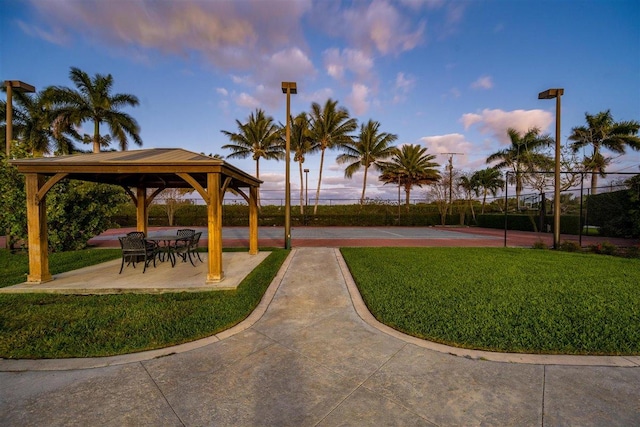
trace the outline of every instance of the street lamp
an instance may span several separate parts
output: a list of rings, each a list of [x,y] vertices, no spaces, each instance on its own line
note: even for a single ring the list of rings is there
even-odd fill
[[[7,162],[10,158],[11,145],[13,136],[12,122],[13,116],[12,97],[13,91],[31,93],[35,92],[35,87],[21,81],[15,80],[6,80],[4,83],[7,95],[6,108],[6,154]],[[12,250],[10,230],[8,227],[5,236],[6,243],[5,244],[6,249]]]
[[[13,136],[12,127],[12,118],[13,114],[12,101],[12,95],[13,91],[31,93],[35,92],[35,87],[21,81],[13,80],[6,80],[4,83],[7,95],[6,110],[6,155],[9,160],[11,144]]]
[[[290,209],[291,205],[290,196],[290,135],[291,131],[290,116],[290,94],[297,94],[297,87],[296,82],[282,82],[282,91],[287,95],[286,104],[286,131],[285,154],[285,170],[286,168],[285,177],[285,249],[291,249],[291,226]]]
[[[556,113],[555,146],[555,159],[554,182],[554,228],[553,244],[555,249],[559,249],[560,237],[560,155],[561,157],[560,150],[561,144],[560,140],[561,116],[561,97],[564,93],[564,88],[554,88],[539,93],[538,99],[556,99]]]
[[[305,207],[308,207],[308,177],[309,169],[304,169],[305,177]]]

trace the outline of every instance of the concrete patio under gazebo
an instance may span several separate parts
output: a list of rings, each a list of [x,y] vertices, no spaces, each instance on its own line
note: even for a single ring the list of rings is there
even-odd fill
[[[258,215],[257,198],[260,180],[219,159],[181,149],[144,149],[140,150],[71,155],[65,156],[14,160],[10,161],[26,179],[29,261],[28,283],[38,284],[53,280],[49,267],[46,207],[46,194],[55,184],[64,179],[73,179],[118,185],[124,188],[136,206],[137,214],[137,230],[147,233],[147,211],[154,198],[165,188],[194,188],[206,202],[208,215],[208,250],[206,283],[219,283],[224,277],[222,262],[222,202],[226,190],[232,189],[246,199],[249,205],[249,255],[258,254]]]

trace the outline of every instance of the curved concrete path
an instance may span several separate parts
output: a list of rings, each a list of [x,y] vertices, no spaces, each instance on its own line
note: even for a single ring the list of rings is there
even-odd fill
[[[0,360],[0,377],[0,425],[276,425],[520,425],[640,425],[640,359],[632,358],[523,359],[521,363],[490,361],[478,352],[461,357],[445,353],[447,349],[397,334],[382,332],[358,301],[338,251],[330,248],[305,248],[294,250],[261,305],[268,307],[262,316],[259,311],[231,331],[194,343],[165,350],[111,358],[29,362]],[[576,366],[571,363],[590,363],[596,366]]]

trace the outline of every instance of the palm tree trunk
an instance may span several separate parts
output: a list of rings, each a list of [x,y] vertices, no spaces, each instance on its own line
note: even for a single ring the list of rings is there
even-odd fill
[[[591,179],[591,195],[596,195],[598,190],[597,189],[598,175],[601,171],[600,168],[596,162],[599,154],[599,150],[597,145],[594,145],[594,148],[592,157],[592,161],[595,165],[591,171],[592,172]]]
[[[299,165],[299,170],[301,186],[300,189],[300,214],[303,215],[304,213],[304,192],[303,171],[302,163],[300,160]]]
[[[360,205],[363,205],[365,196],[365,192],[367,180],[368,166],[365,166],[364,172],[363,187],[362,193],[360,201]]]
[[[487,189],[485,188],[483,192],[483,196],[482,209],[481,213],[484,214],[485,209],[486,197],[487,193]]]
[[[406,208],[407,212],[409,212],[410,204],[410,197],[411,185],[405,185],[406,201]]]
[[[322,148],[321,154],[321,158],[319,172],[318,184],[316,194],[316,196],[314,208],[314,215],[316,215],[318,206],[321,183],[323,167],[325,148]]]
[[[258,209],[260,209],[261,205],[260,196],[260,191],[259,186],[256,190],[256,200]],[[256,177],[259,181],[259,159],[260,158],[256,159]]]
[[[600,171],[595,169],[593,171],[592,169],[591,182],[591,195],[595,195],[597,194],[597,190],[598,174]]]
[[[475,223],[476,220],[475,213],[473,205],[473,201],[471,197],[469,198],[469,202],[472,214],[472,218]]]
[[[93,148],[93,152],[95,153],[99,153],[100,151],[100,140],[99,125],[100,125],[99,121],[95,120],[94,123],[94,131]]]

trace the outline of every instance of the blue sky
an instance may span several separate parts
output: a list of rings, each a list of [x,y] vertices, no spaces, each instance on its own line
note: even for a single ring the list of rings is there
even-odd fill
[[[371,119],[381,122],[381,130],[398,135],[397,144],[422,143],[444,168],[448,152],[465,153],[454,157],[454,168],[466,171],[484,168],[486,156],[506,146],[506,127],[524,131],[533,126],[555,135],[555,100],[537,100],[538,92],[562,86],[562,144],[575,126],[584,125],[584,114],[610,109],[615,120],[640,120],[640,2],[613,0],[530,0],[466,1],[422,0],[331,1],[245,0],[234,1],[96,0],[3,0],[0,5],[0,80],[22,80],[41,89],[50,85],[71,86],[69,70],[73,65],[89,73],[113,74],[116,92],[132,93],[140,98],[140,106],[126,111],[139,121],[144,148],[179,147],[197,152],[230,154],[220,147],[228,142],[220,130],[236,131],[236,119],[244,121],[255,108],[262,108],[278,122],[285,122],[285,97],[281,90],[281,81],[297,81],[299,94],[292,96],[292,114],[309,110],[312,102],[324,103],[328,98],[336,99],[361,123]],[[327,152],[320,196],[328,198],[359,198],[363,174],[345,181],[342,167],[335,164],[336,152]],[[284,198],[284,162],[262,161],[263,198]],[[614,160],[609,171],[638,172],[640,153],[632,151]],[[379,185],[375,176],[368,177],[367,197],[397,198],[397,189]],[[310,190],[316,187],[320,155],[307,157]],[[230,163],[252,173],[256,170],[252,160],[230,159]],[[292,189],[300,189],[296,163],[292,162]],[[420,198],[421,189],[411,194]]]

